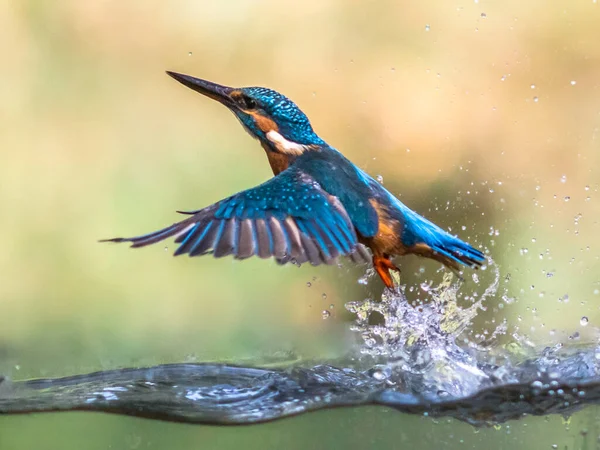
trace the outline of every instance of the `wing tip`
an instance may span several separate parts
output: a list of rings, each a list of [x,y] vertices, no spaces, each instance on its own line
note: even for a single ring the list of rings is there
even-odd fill
[[[132,243],[129,248],[136,248],[144,246],[144,244],[135,242],[133,238],[122,238],[118,237],[120,238],[102,239],[97,241],[100,243],[121,243],[128,242]]]
[[[128,239],[126,238],[117,237],[119,238],[100,239],[96,242],[101,243],[106,243],[108,242],[119,243],[128,241]]]

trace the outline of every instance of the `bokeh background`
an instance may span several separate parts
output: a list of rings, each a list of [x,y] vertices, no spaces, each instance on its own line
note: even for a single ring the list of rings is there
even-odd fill
[[[272,261],[172,257],[173,243],[135,251],[123,246],[96,243],[99,238],[146,233],[177,220],[176,209],[196,209],[270,178],[271,173],[262,150],[223,107],[179,85],[163,73],[171,69],[233,86],[266,85],[287,94],[309,115],[318,134],[374,176],[381,175],[386,186],[409,206],[460,236],[488,249],[500,270],[502,283],[477,326],[490,329],[506,317],[510,335],[535,343],[596,339],[600,316],[600,193],[600,5],[595,1],[376,1],[306,0],[302,2],[267,0],[125,1],[11,0],[0,3],[0,39],[4,43],[0,81],[0,236],[0,372],[16,379],[73,374],[108,368],[185,361],[256,361],[333,358],[342,354],[357,340],[347,328],[352,318],[343,308],[344,303],[380,293],[379,283],[357,284],[365,268],[278,267]],[[417,445],[421,448],[478,448],[482,445],[510,448],[596,448],[598,411],[590,410],[563,424],[560,418],[530,419],[479,432],[464,424],[404,416],[378,407],[328,411],[266,425],[236,429],[185,426],[90,414],[73,414],[0,418],[0,448],[318,448]],[[409,257],[402,260],[403,282],[416,286],[437,275],[437,264]],[[489,271],[480,275],[479,289],[489,282]],[[465,291],[478,286],[468,275]]]

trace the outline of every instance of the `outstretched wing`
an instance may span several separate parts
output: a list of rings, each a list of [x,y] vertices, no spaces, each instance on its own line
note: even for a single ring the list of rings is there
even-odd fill
[[[186,212],[190,217],[161,230],[146,235],[130,238],[118,238],[106,240],[114,242],[131,242],[133,247],[142,247],[175,236],[175,242],[180,244],[174,255],[187,254],[194,256],[212,253],[216,257],[232,255],[237,259],[244,259],[256,255],[262,258],[274,257],[279,263],[295,262],[299,264],[306,262],[316,265],[323,263],[332,264],[339,255],[348,255],[356,262],[367,262],[370,258],[366,248],[358,243],[356,233],[348,214],[339,200],[325,192],[313,178],[298,169],[291,167],[261,185],[234,195],[201,210]]]

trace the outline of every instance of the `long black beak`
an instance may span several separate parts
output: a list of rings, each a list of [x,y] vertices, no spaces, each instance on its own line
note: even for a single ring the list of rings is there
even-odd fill
[[[229,94],[235,89],[190,76],[169,71],[166,71],[167,74],[179,82],[191,89],[213,99],[218,101],[226,106],[231,107],[234,103]]]

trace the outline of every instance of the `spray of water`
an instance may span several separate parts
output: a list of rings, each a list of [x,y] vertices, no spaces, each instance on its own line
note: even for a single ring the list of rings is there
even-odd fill
[[[481,295],[473,294],[467,296],[466,306],[460,304],[460,291],[465,283],[455,279],[451,273],[446,273],[438,286],[423,282],[421,286],[425,299],[410,303],[405,294],[405,289],[385,290],[379,302],[372,299],[345,304],[346,309],[357,316],[352,329],[362,337],[361,351],[368,363],[373,364],[371,372],[375,378],[384,379],[391,385],[399,385],[411,391],[429,395],[449,395],[453,397],[462,397],[470,394],[490,383],[490,374],[481,369],[481,357],[486,351],[483,347],[469,340],[468,332],[479,311],[485,309],[485,301],[497,293],[501,272],[493,262],[489,261],[487,269],[493,271],[493,279]],[[501,323],[491,336],[497,336],[505,332],[505,325]]]

